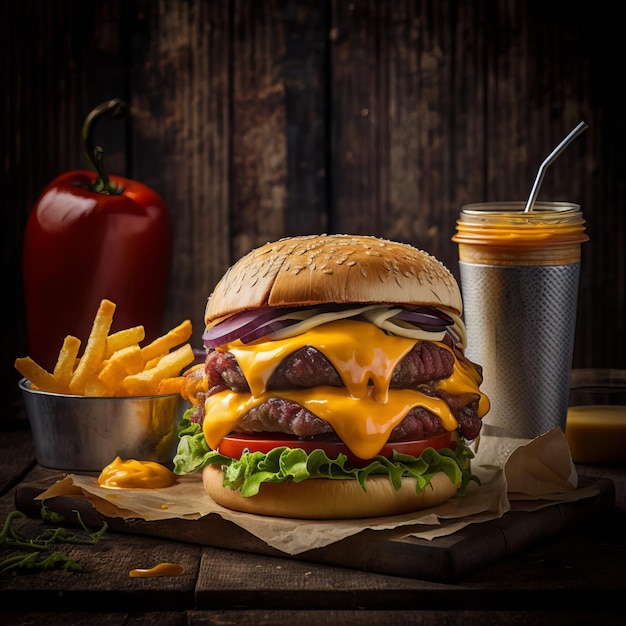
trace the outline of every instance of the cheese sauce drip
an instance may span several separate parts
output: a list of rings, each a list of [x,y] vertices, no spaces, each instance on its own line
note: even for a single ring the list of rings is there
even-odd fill
[[[329,423],[354,454],[365,459],[374,457],[388,440],[391,432],[413,407],[421,406],[438,416],[446,430],[454,431],[458,424],[447,404],[442,400],[409,389],[389,389],[392,374],[398,364],[419,340],[389,335],[374,325],[366,322],[345,319],[326,323],[300,335],[281,340],[256,342],[248,345],[235,341],[219,348],[223,351],[229,351],[235,356],[250,387],[251,393],[240,393],[227,390],[213,395],[205,402],[205,418],[203,428],[208,444],[216,450],[222,439],[234,429],[240,418],[251,409],[273,397],[278,397],[297,403]],[[327,387],[266,391],[266,385],[274,371],[285,357],[308,345],[312,345],[326,356],[334,366],[344,382],[345,388]],[[468,363],[460,360],[455,356],[454,374],[440,386],[449,394],[477,393],[481,375]],[[480,416],[487,412],[488,400],[480,393]],[[440,343],[442,347],[454,352],[444,344]]]
[[[168,487],[176,483],[176,477],[170,470],[156,462],[133,460],[135,459],[123,460],[118,456],[114,461],[103,469],[98,478],[98,484],[102,487],[116,489],[154,489]]]
[[[337,320],[314,328],[303,334],[281,340],[246,345],[237,340],[219,349],[229,350],[236,358],[248,382],[252,396],[258,397],[265,391],[267,383],[277,366],[291,353],[311,344],[328,358],[339,374],[350,395],[356,398],[364,398],[368,393],[368,383],[372,381],[376,399],[382,403],[386,402],[390,380],[397,365],[414,346],[417,340],[401,337],[391,337],[373,324],[351,320]]]
[[[181,564],[167,563],[161,563],[149,569],[134,569],[130,570],[129,575],[131,577],[165,577],[182,576],[184,573],[184,568]]]
[[[464,358],[458,358],[454,351],[446,345],[440,344],[447,349],[452,352],[455,358],[455,362],[452,375],[447,379],[439,381],[437,386],[451,395],[459,395],[463,393],[479,393],[478,415],[482,417],[490,410],[490,402],[487,396],[478,389],[482,381],[482,377],[478,372],[471,362]]]

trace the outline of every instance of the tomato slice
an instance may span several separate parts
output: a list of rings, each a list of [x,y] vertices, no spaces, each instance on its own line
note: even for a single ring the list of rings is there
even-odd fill
[[[310,454],[315,449],[322,449],[330,459],[336,459],[339,454],[345,454],[351,463],[362,466],[367,465],[372,459],[362,459],[353,454],[344,442],[320,439],[304,440],[294,436],[278,433],[257,433],[251,434],[235,433],[224,437],[218,448],[218,452],[227,457],[239,459],[244,451],[268,453],[274,448],[281,447],[299,448]],[[401,453],[417,457],[427,448],[431,447],[438,450],[452,445],[452,437],[450,431],[427,439],[394,442],[386,444],[379,453],[384,456],[390,457],[394,449]]]

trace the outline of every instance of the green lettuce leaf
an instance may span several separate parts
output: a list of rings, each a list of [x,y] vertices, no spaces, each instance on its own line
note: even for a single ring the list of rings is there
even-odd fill
[[[347,463],[347,457],[341,453],[337,459],[330,459],[323,450],[315,450],[309,454],[298,448],[278,447],[266,454],[259,452],[245,452],[239,460],[226,457],[209,448],[200,425],[189,420],[184,415],[178,426],[179,442],[174,462],[174,474],[186,474],[202,470],[207,465],[218,464],[224,472],[224,485],[241,492],[242,496],[249,497],[257,494],[262,483],[279,483],[291,480],[298,482],[309,479],[321,478],[358,481],[363,489],[367,491],[367,478],[371,475],[386,475],[396,489],[400,488],[403,477],[412,477],[415,481],[416,492],[420,493],[430,482],[435,473],[443,472],[455,483],[460,483],[459,493],[464,493],[471,481],[479,483],[478,478],[471,474],[470,461],[474,456],[472,452],[462,441],[458,441],[455,450],[445,448],[438,451],[432,448],[425,449],[418,458],[393,451],[392,457],[377,456],[370,464],[359,469]]]
[[[177,425],[177,432],[179,439],[177,448],[177,452],[173,460],[174,466],[174,473],[178,475],[189,474],[200,470],[208,464],[208,460],[214,453],[207,444],[204,434],[200,425],[191,421],[189,418],[195,409],[191,408],[186,411]]]

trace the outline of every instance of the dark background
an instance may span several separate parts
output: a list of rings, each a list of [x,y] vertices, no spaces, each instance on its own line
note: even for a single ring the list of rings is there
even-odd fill
[[[175,224],[174,253],[164,330],[190,317],[199,346],[206,298],[229,264],[255,246],[287,235],[328,232],[372,234],[417,245],[438,257],[458,276],[456,245],[450,242],[461,205],[472,202],[527,199],[540,162],[582,119],[590,126],[548,170],[538,199],[579,202],[585,214],[590,241],[584,245],[574,362],[575,367],[626,367],[626,236],[626,141],[623,92],[624,59],[623,28],[608,2],[509,0],[350,1],[290,0],[175,1],[139,0],[23,0],[3,3],[0,76],[5,108],[0,137],[3,157],[2,174],[3,303],[1,336],[2,392],[11,407],[20,408],[14,358],[28,354],[22,295],[21,259],[23,235],[30,210],[45,185],[63,171],[85,167],[79,131],[88,112],[103,101],[119,96],[132,103],[134,118],[127,132],[114,124],[102,137],[110,172],[138,179],[158,191],[168,203]]]

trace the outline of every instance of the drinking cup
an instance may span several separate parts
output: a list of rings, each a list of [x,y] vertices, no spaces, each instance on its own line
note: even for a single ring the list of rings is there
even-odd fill
[[[524,212],[525,202],[471,204],[462,208],[453,240],[458,244],[460,276],[467,336],[466,356],[482,366],[484,380],[481,387],[490,399],[491,409],[484,419],[483,434],[511,438],[531,439],[559,426],[564,432],[567,417],[570,371],[572,366],[582,245],[589,238],[585,233],[585,221],[578,205],[562,202],[536,202],[532,211]]]

